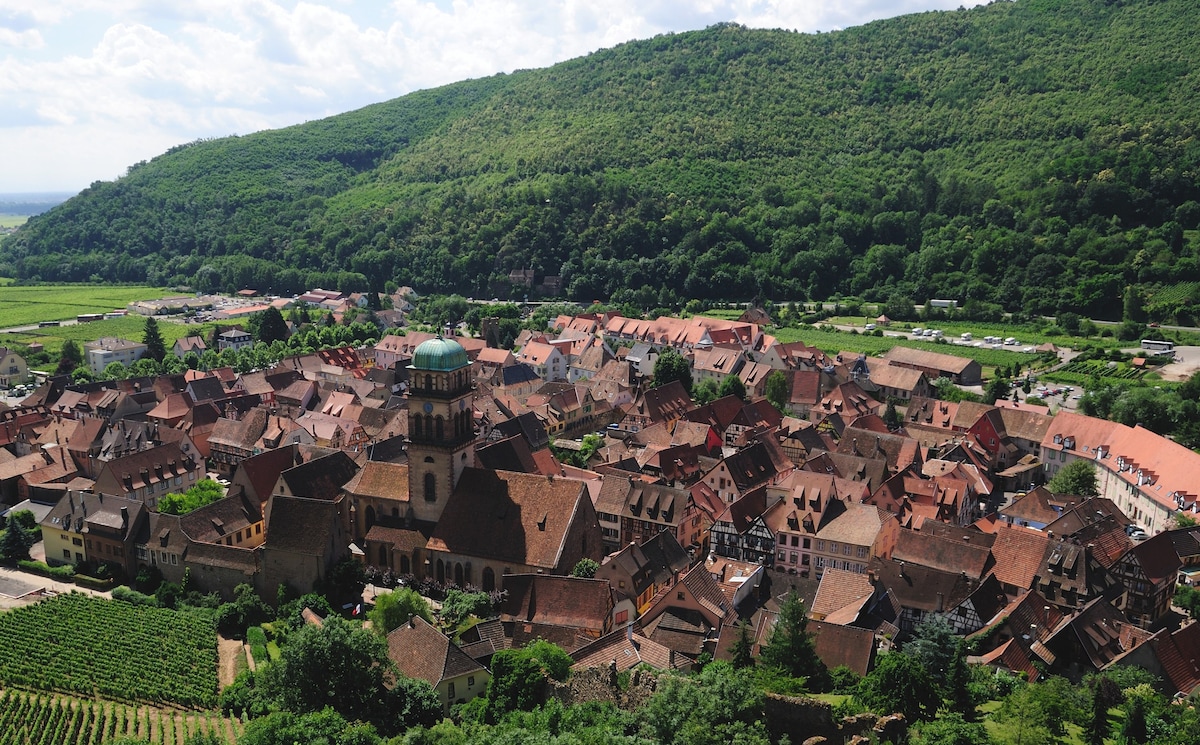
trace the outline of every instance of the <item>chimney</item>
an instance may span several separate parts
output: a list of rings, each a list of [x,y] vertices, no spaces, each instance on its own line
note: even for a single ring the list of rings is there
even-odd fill
[[[129,511],[127,506],[121,506],[120,510],[121,516],[122,521],[121,526],[123,530],[128,527],[129,519]]]

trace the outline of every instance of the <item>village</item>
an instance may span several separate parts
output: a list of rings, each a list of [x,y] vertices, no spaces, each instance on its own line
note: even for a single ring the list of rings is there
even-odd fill
[[[485,339],[411,330],[363,348],[341,347],[287,358],[270,368],[240,374],[229,368],[80,384],[54,376],[0,416],[0,502],[36,514],[43,536],[36,556],[49,565],[107,566],[126,580],[153,566],[166,580],[229,598],[243,584],[273,603],[281,586],[308,593],[346,561],[358,562],[372,582],[363,602],[399,583],[485,591],[495,597],[497,614],[453,641],[426,623],[402,626],[395,644],[423,651],[395,656],[403,673],[430,681],[447,707],[484,693],[490,655],[543,638],[565,649],[577,667],[690,669],[706,658],[729,659],[744,621],[756,647],[766,641],[789,592],[804,600],[817,653],[826,666],[868,674],[879,656],[936,615],[973,642],[973,661],[1036,679],[1052,673],[1075,680],[1118,664],[1145,667],[1183,695],[1200,686],[1200,629],[1171,605],[1176,588],[1200,570],[1200,528],[1194,528],[1200,455],[1148,430],[1002,398],[995,405],[934,399],[934,380],[979,385],[980,363],[964,357],[897,346],[882,357],[828,353],[800,342],[782,344],[768,333],[765,314],[750,311],[738,321],[707,317],[635,319],[608,312],[557,317],[544,331],[522,331],[512,350],[489,346]],[[208,477],[222,485],[225,497],[183,515],[158,510],[164,495],[185,491]],[[689,380],[740,391],[697,406],[684,380],[653,379],[664,355],[685,360]],[[1079,460],[1094,469],[1096,494],[1052,493],[1044,484]],[[111,340],[84,350],[95,369],[145,353],[138,341]],[[333,291],[312,291],[305,301],[331,308],[354,300]],[[253,345],[251,334],[234,328],[219,335],[221,345]],[[187,336],[168,353],[204,352],[204,339]]]

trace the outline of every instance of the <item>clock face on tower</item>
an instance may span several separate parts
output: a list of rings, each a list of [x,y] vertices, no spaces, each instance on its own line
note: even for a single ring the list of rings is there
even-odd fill
[[[428,413],[432,413],[434,407],[431,402],[426,402],[423,407],[424,411],[428,414]]]

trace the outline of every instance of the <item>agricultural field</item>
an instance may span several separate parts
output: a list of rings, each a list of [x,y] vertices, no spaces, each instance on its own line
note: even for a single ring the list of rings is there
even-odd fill
[[[171,293],[167,289],[142,286],[98,285],[8,285],[0,286],[0,329],[37,324],[42,321],[51,321],[73,319],[84,313],[101,313],[124,309],[132,301],[164,297]]]
[[[199,734],[212,735],[218,742],[233,745],[242,728],[239,720],[223,718],[218,712],[190,712],[76,698],[58,695],[48,695],[12,690],[0,691],[0,745],[97,745],[123,736],[146,740],[153,745],[182,745],[188,737]]]
[[[144,335],[145,317],[138,315],[129,316],[66,326],[38,328],[25,331],[0,333],[0,343],[11,343],[23,345],[41,343],[49,354],[56,357],[60,352],[64,341],[71,338],[82,347],[83,343],[105,337],[115,337],[141,341]],[[239,325],[239,321],[212,322],[201,324],[182,324],[159,319],[158,327],[168,349],[179,339],[191,335],[206,336],[214,326]],[[0,298],[4,290],[0,289]]]
[[[138,606],[74,592],[0,614],[0,647],[6,651],[0,658],[0,686],[100,697],[118,701],[196,708],[215,707],[218,693],[217,638],[214,620],[204,614]]]
[[[0,229],[11,229],[16,228],[22,225],[28,220],[28,216],[20,215],[0,214]]]

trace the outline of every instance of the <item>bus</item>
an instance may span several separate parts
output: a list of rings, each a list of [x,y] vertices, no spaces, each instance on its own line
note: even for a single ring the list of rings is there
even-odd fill
[[[1169,341],[1143,339],[1141,342],[1141,348],[1155,355],[1174,356],[1174,343]]]

